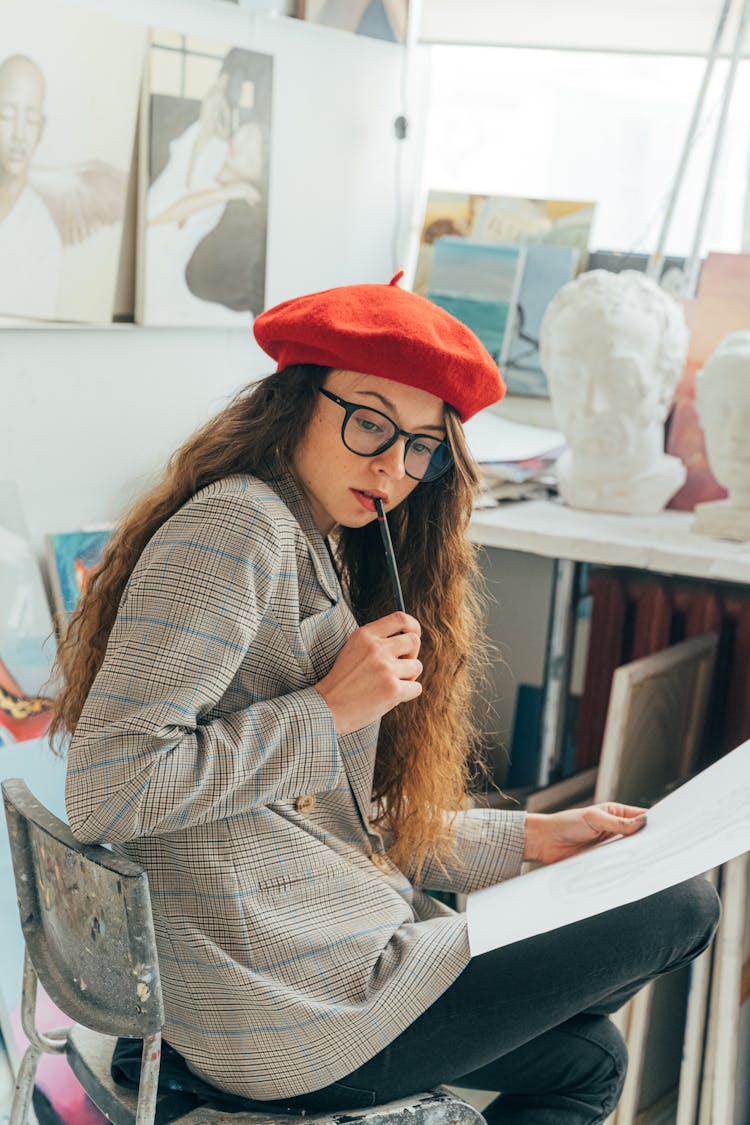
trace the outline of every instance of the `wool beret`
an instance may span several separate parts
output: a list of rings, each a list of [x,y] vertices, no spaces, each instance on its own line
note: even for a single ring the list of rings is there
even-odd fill
[[[288,300],[262,313],[254,322],[254,334],[261,347],[278,363],[278,371],[290,365],[307,363],[379,376],[428,391],[454,407],[463,421],[504,396],[505,386],[495,361],[470,329],[438,305],[399,287],[400,273],[388,284],[365,284],[339,287]]]

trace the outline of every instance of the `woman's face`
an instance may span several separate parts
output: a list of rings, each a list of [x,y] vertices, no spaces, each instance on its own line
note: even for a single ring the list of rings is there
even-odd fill
[[[317,526],[325,537],[337,524],[349,527],[361,527],[376,518],[373,496],[379,496],[386,510],[396,507],[417,487],[418,482],[405,474],[404,465],[405,438],[399,436],[395,443],[384,452],[371,457],[362,457],[348,450],[341,438],[344,408],[319,394],[312,418],[293,458],[293,468],[307,499]],[[444,408],[442,400],[426,391],[383,378],[349,371],[336,370],[330,373],[325,384],[326,389],[346,400],[387,414],[404,431],[445,437]]]

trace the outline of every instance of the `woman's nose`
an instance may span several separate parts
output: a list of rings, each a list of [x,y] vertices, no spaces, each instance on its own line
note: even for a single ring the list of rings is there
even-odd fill
[[[377,455],[373,459],[379,469],[393,479],[402,479],[405,475],[405,467],[404,463],[406,439],[400,436],[389,448]]]

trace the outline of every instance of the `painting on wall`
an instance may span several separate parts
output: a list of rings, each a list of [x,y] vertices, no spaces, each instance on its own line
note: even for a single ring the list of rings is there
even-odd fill
[[[48,576],[56,614],[61,620],[73,612],[91,572],[102,560],[104,549],[112,531],[112,525],[84,530],[58,533],[47,536]]]
[[[0,214],[0,317],[108,323],[112,317],[141,79],[145,34],[141,27],[53,0],[4,0],[0,62],[0,180],[12,205]]]
[[[299,18],[363,35],[402,44],[406,42],[408,21],[408,0],[298,0],[296,13]]]
[[[498,364],[502,366],[505,362],[513,333],[514,321],[526,254],[524,247],[490,244],[448,236],[437,240],[434,246],[426,296],[472,329]]]
[[[413,287],[415,291],[424,295],[430,271],[430,262],[436,240],[444,236],[467,237],[486,242],[512,242],[564,246],[579,250],[578,271],[585,269],[590,232],[595,210],[595,203],[563,200],[543,200],[454,192],[430,191],[426,204]]]
[[[152,32],[141,120],[138,262],[136,292],[136,319],[143,323],[163,325],[248,325],[264,308],[267,234],[273,58],[266,55],[168,31]]]
[[[574,277],[579,257],[578,249],[544,244],[528,244],[526,248],[526,258],[516,312],[513,336],[502,369],[509,393],[538,397],[548,397],[548,387],[539,356],[539,341],[542,319],[550,302],[560,288]]]
[[[0,745],[40,738],[46,733],[54,712],[48,684],[55,655],[53,627],[39,568],[25,532],[17,489],[13,482],[0,482]]]

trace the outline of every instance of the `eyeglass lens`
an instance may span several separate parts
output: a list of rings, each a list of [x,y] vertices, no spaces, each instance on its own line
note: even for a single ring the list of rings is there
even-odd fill
[[[381,413],[359,407],[349,415],[344,430],[345,442],[353,452],[366,456],[374,455],[390,444],[398,431],[394,423]],[[405,455],[404,466],[406,473],[414,479],[430,479],[441,474],[450,465],[451,455],[444,443],[426,436],[408,441]]]

